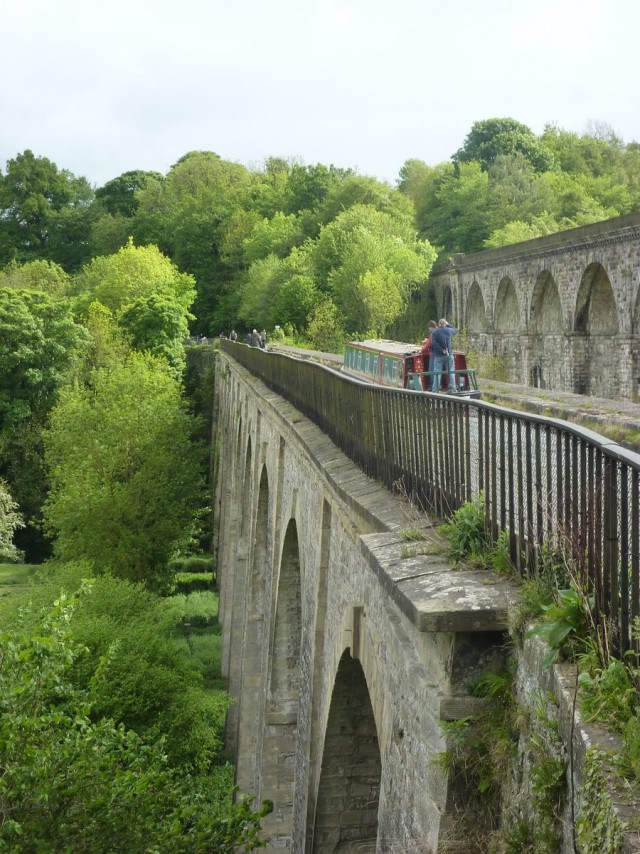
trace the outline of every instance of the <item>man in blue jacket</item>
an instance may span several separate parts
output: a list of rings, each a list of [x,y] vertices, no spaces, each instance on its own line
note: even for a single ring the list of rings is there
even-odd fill
[[[457,328],[450,325],[447,320],[443,318],[439,322],[438,327],[431,333],[431,353],[434,358],[433,369],[435,373],[433,380],[433,392],[440,391],[442,373],[449,372],[449,390],[455,391],[456,387],[455,381],[452,339],[458,332]]]

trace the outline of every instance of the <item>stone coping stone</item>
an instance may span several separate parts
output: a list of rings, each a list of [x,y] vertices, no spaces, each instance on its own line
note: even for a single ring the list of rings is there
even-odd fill
[[[403,549],[428,547],[428,541],[408,541],[394,533],[365,534],[361,538],[362,551],[383,587],[420,632],[470,632],[501,631],[506,629],[509,611],[517,602],[517,588],[508,580],[490,571],[453,568],[442,554],[418,554],[402,558]]]

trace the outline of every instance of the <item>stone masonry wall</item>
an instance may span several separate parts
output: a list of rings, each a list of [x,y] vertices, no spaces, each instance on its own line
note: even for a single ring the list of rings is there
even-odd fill
[[[626,400],[638,400],[640,369],[640,212],[627,216],[472,255],[455,255],[447,262],[435,267],[430,280],[435,288],[438,307],[454,325],[465,329],[472,350],[492,353],[504,363],[508,381],[558,390]]]
[[[481,571],[453,570],[441,553],[416,549],[404,532],[431,529],[429,520],[367,477],[345,458],[324,434],[223,352],[216,375],[216,416],[219,464],[214,512],[219,521],[216,543],[224,649],[223,665],[235,703],[228,716],[227,742],[236,755],[236,781],[241,791],[274,802],[274,812],[263,821],[270,851],[317,854],[333,851],[428,854],[472,854],[474,833],[459,817],[466,800],[436,760],[448,744],[441,724],[473,715],[479,701],[468,693],[472,680],[503,667],[507,653],[505,629],[516,594],[509,582]],[[549,691],[540,660],[530,655],[521,671],[519,689],[524,703],[537,704],[536,679],[542,692]],[[514,786],[514,803],[521,796]]]

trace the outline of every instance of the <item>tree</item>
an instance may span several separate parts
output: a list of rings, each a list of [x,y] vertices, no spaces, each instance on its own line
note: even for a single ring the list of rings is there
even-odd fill
[[[145,743],[134,732],[94,713],[92,679],[82,688],[72,684],[69,672],[84,650],[73,641],[68,628],[74,605],[64,596],[29,629],[19,625],[0,634],[0,815],[0,848],[10,854],[30,854],[47,851],[72,851],[82,854],[111,854],[115,851],[161,851],[165,854],[204,854],[211,851],[230,854],[242,845],[260,848],[259,819],[270,810],[267,805],[261,812],[253,812],[245,800],[235,805],[221,801],[195,784],[191,776],[176,772],[167,765],[162,742]]]
[[[21,516],[17,511],[18,507],[17,503],[13,501],[7,487],[6,483],[0,478],[0,562],[14,562],[22,559],[22,554],[16,547],[13,542],[13,537],[16,530],[24,526]]]
[[[27,525],[17,536],[19,546],[25,549],[29,560],[41,558],[48,551],[40,533],[40,509],[44,498],[45,484],[42,456],[42,434],[61,386],[72,369],[78,364],[88,340],[87,332],[74,321],[69,303],[41,292],[1,288],[0,293],[0,476],[7,480],[14,498],[19,504]]]
[[[137,193],[145,188],[150,181],[161,182],[165,179],[160,173],[154,171],[132,170],[123,173],[119,176],[107,182],[95,191],[95,199],[105,212],[113,216],[120,215],[127,218],[133,217],[137,211],[139,203]]]
[[[366,205],[388,214],[395,219],[411,222],[413,218],[413,208],[407,197],[385,182],[381,182],[369,176],[351,175],[346,177],[330,189],[320,208],[320,223],[325,224],[331,221],[344,211],[355,205]]]
[[[497,228],[513,220],[519,219],[525,221],[532,216],[540,213],[548,207],[549,199],[542,199],[537,191],[536,174],[528,160],[521,153],[509,155],[498,155],[489,168],[488,201],[490,228]]]
[[[411,225],[403,218],[396,218],[365,205],[354,205],[324,227],[312,250],[312,261],[318,290],[330,292],[339,312],[347,332],[382,334],[387,326],[395,320],[406,306],[412,292],[422,283],[426,281],[435,258],[435,250],[426,242],[416,241]]]
[[[468,163],[461,163],[457,170],[451,165],[438,169],[428,190],[428,202],[422,207],[420,225],[421,231],[433,245],[443,248],[447,253],[458,252],[475,252],[480,250],[489,234],[489,224],[487,214],[489,186],[489,175],[476,160]]]
[[[54,552],[61,560],[86,559],[98,573],[106,572],[162,590],[171,583],[170,560],[189,547],[198,533],[198,520],[203,511],[202,449],[190,438],[197,432],[194,418],[188,414],[178,386],[163,361],[132,352],[124,364],[98,369],[92,377],[92,388],[72,387],[65,389],[51,416],[51,426],[45,437],[45,457],[52,486],[44,508],[47,527],[55,537]]]
[[[307,330],[307,335],[312,345],[320,351],[342,353],[347,335],[335,303],[330,299],[326,298],[317,305],[311,317]]]
[[[130,239],[128,244],[114,255],[95,258],[74,278],[73,289],[78,297],[78,306],[81,311],[95,300],[99,301],[117,317],[124,309],[138,298],[156,294],[164,294],[181,305],[186,313],[195,298],[194,282],[192,276],[180,272],[176,266],[154,246],[136,247]]]
[[[560,228],[552,217],[546,213],[538,217],[534,217],[530,223],[516,220],[511,221],[501,228],[494,230],[484,244],[486,248],[493,248],[533,239],[548,234],[557,232]]]
[[[135,218],[134,236],[139,243],[154,242],[181,269],[195,277],[197,295],[194,305],[194,313],[199,319],[202,331],[217,331],[219,321],[216,312],[220,298],[227,293],[238,269],[227,244],[223,258],[222,247],[229,222],[238,210],[250,210],[254,190],[260,179],[241,165],[224,160],[212,152],[189,152],[173,166],[163,182],[151,181],[138,194],[139,208]]]
[[[50,261],[42,260],[36,260],[21,265],[14,261],[9,264],[0,274],[0,288],[7,288],[42,291],[53,296],[62,296],[67,293],[70,283],[70,278],[60,265]]]
[[[80,350],[87,342],[86,331],[74,321],[69,303],[61,300],[55,300],[46,293],[2,288],[0,292],[0,435],[17,437],[29,419],[43,427],[60,385],[70,367],[79,358]]]
[[[8,161],[5,174],[0,177],[0,265],[15,259],[20,262],[43,258],[59,262],[64,266],[71,265],[78,260],[78,250],[88,235],[88,226],[85,230],[85,213],[93,198],[93,192],[86,179],[77,177],[65,170],[59,170],[53,162],[44,157],[36,157],[30,149]],[[67,238],[73,231],[73,241]]]
[[[416,202],[424,184],[429,178],[432,171],[432,168],[422,161],[417,159],[408,159],[400,169],[398,181],[398,190]]]
[[[118,320],[118,325],[134,349],[162,358],[167,362],[177,380],[181,378],[185,365],[184,341],[189,337],[188,319],[193,318],[179,302],[165,294],[153,294],[137,298],[123,311]]]
[[[266,258],[270,253],[282,258],[287,256],[293,247],[300,242],[301,237],[297,218],[293,214],[287,215],[277,212],[272,219],[263,219],[255,224],[249,236],[243,240],[244,256],[247,265],[257,260]]]
[[[474,123],[462,146],[451,159],[456,164],[478,161],[486,171],[499,155],[522,154],[536,172],[549,171],[553,166],[553,159],[549,151],[527,126],[511,118],[493,118]]]

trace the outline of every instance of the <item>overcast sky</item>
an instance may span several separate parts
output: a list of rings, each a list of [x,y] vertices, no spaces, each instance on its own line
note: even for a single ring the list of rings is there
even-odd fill
[[[255,169],[269,156],[293,157],[306,164],[329,163],[395,183],[404,161],[415,157],[432,165],[449,159],[462,144],[474,121],[509,115],[540,134],[548,122],[581,133],[590,121],[605,122],[626,142],[640,141],[639,74],[640,0],[331,0],[3,0],[1,6],[0,167],[27,148],[99,186],[129,169],[157,170],[164,173],[188,150],[208,150]]]

